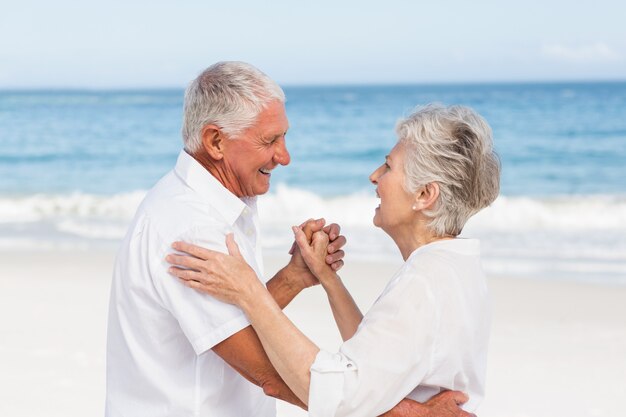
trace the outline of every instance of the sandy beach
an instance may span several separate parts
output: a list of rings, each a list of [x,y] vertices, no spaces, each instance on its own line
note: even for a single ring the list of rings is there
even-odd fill
[[[488,383],[486,401],[479,410],[480,417],[624,416],[622,401],[626,396],[626,288],[576,283],[490,277],[490,286],[494,302],[494,317],[489,355]],[[114,250],[99,250],[0,252],[0,394],[0,415],[16,417],[41,415],[71,417],[103,415],[106,324],[110,279],[114,256]],[[303,294],[288,307],[287,313],[309,336],[324,348],[336,349],[341,342],[322,291],[318,287]],[[348,258],[342,276],[361,307],[366,310],[399,264],[356,262]],[[278,268],[287,258],[273,255],[266,259],[266,271],[270,273]],[[304,412],[285,404],[279,404],[279,416],[305,416]]]

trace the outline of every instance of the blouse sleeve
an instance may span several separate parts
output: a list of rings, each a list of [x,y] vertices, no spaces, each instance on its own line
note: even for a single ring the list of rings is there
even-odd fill
[[[394,287],[384,293],[365,316],[355,335],[343,344],[338,353],[334,354],[321,350],[311,368],[311,379],[309,399],[309,415],[317,417],[336,416],[377,416],[391,409],[412,391],[432,369],[432,354],[436,339],[438,318],[432,293],[426,281],[413,273],[409,276],[401,276]]]

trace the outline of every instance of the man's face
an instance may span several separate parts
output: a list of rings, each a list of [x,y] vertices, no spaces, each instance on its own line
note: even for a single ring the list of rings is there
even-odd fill
[[[290,156],[285,144],[285,136],[289,126],[285,110],[284,104],[278,101],[270,103],[259,115],[255,124],[244,131],[234,139],[227,139],[224,144],[224,164],[226,179],[225,184],[229,190],[239,197],[250,197],[263,194],[269,191],[271,172],[277,165],[288,165],[290,161]]]

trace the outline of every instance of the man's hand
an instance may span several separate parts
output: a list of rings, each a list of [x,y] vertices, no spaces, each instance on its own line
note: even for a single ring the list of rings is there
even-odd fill
[[[423,404],[409,399],[404,399],[392,409],[379,417],[476,417],[476,416],[461,409],[460,406],[465,403],[469,399],[466,394],[458,391],[444,391],[433,397]]]
[[[328,254],[326,257],[326,262],[334,271],[338,271],[343,267],[344,263],[343,259],[346,253],[341,249],[347,242],[346,237],[340,234],[341,228],[336,222],[322,228],[322,230],[329,236]]]

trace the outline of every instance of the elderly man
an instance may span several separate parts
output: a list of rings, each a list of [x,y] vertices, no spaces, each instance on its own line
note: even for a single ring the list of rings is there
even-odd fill
[[[225,235],[233,233],[243,255],[259,277],[264,277],[255,197],[269,191],[271,171],[279,165],[287,165],[291,160],[284,141],[289,125],[284,106],[285,97],[279,86],[254,67],[244,63],[222,62],[210,67],[191,83],[185,95],[183,134],[184,145],[174,169],[162,178],[148,194],[140,206],[118,253],[113,277],[108,326],[106,415],[110,417],[125,416],[217,416],[221,417],[276,416],[274,397],[303,406],[280,378],[268,359],[257,336],[240,309],[189,289],[169,275],[165,258],[173,241],[183,240],[226,253]],[[290,262],[265,284],[281,307],[285,307],[302,289],[317,283],[296,250]],[[454,403],[462,400],[462,393],[448,393],[424,405],[405,400],[389,415],[463,415]],[[344,238],[340,236],[337,224],[324,229],[332,238],[327,262],[337,269],[342,266]],[[309,230],[320,230],[324,225],[322,221],[307,223]]]

